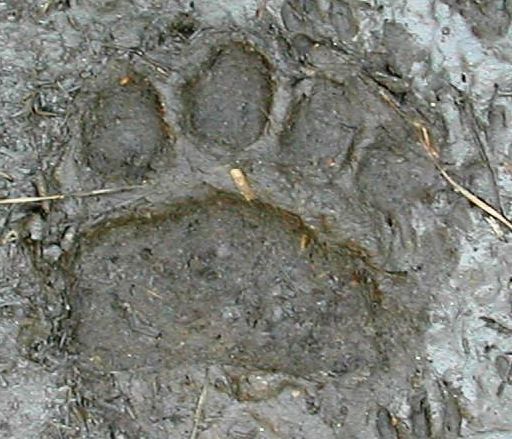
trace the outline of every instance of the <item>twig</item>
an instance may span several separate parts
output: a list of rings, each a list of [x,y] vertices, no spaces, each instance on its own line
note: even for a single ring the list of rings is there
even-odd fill
[[[103,195],[134,190],[135,189],[143,187],[142,185],[137,185],[133,186],[129,186],[114,188],[101,189],[85,192],[77,192],[66,194],[57,194],[44,196],[26,197],[0,199],[0,205],[28,204],[33,203],[39,203],[49,201],[61,200],[69,198],[83,198]]]
[[[484,201],[463,187],[455,181],[453,179],[441,166],[438,166],[438,170],[439,170],[441,174],[454,189],[454,190],[462,195],[475,205],[492,217],[504,225],[512,231],[512,222],[494,208]]]
[[[384,101],[389,105],[401,116],[415,127],[418,131],[420,141],[428,156],[443,177],[452,187],[454,191],[462,195],[470,202],[498,221],[512,231],[512,221],[510,220],[489,204],[456,182],[447,172],[441,164],[439,159],[440,155],[438,150],[431,140],[431,137],[427,127],[419,122],[413,120],[405,114],[397,103],[385,93],[381,91],[380,94]]]
[[[125,51],[136,55],[140,57],[141,59],[154,67],[156,71],[168,77],[173,70],[170,66],[164,64],[153,59],[147,55],[140,49],[132,47],[125,47],[117,45],[107,44],[103,46],[111,49]]]
[[[244,173],[241,169],[234,168],[230,170],[230,174],[233,181],[235,185],[240,192],[243,196],[248,202],[252,201],[257,197],[253,190],[247,178]]]
[[[493,207],[455,181],[441,165],[438,159],[439,156],[436,149],[433,146],[430,141],[430,136],[426,127],[415,122],[415,126],[420,129],[421,134],[420,139],[423,146],[428,155],[440,173],[444,178],[452,187],[454,191],[460,194],[473,204],[504,225],[510,230],[512,231],[512,222]]]
[[[193,422],[194,422],[192,431],[189,439],[196,439],[198,434],[198,427],[202,416],[203,408],[206,399],[209,377],[209,371],[210,370],[206,369],[204,382],[201,393],[199,397],[194,416]]]

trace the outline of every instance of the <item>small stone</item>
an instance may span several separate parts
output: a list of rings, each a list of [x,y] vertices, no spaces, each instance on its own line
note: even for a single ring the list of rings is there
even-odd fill
[[[59,246],[54,244],[47,247],[43,249],[43,255],[44,259],[50,262],[57,262],[62,254],[62,250]]]
[[[29,219],[28,226],[29,231],[30,235],[30,239],[33,241],[41,241],[43,237],[44,227],[44,221],[41,215],[35,214]]]

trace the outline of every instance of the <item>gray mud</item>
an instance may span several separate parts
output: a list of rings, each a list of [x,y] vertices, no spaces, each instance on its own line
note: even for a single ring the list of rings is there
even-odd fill
[[[511,7],[506,1],[298,1],[78,1],[0,1],[0,198],[79,193],[59,201],[0,205],[0,438],[362,438],[388,439],[473,438],[500,439],[512,437],[511,252],[508,232],[450,188],[424,150],[420,126],[427,127],[443,168],[456,180],[507,216],[511,215],[512,175],[510,120]],[[229,171],[241,168],[249,188],[235,184]],[[101,196],[90,191],[106,188],[117,189]]]

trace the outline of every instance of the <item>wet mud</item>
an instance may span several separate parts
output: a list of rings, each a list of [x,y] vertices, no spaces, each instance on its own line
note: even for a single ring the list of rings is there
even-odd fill
[[[374,438],[379,439],[506,438],[511,434],[510,299],[510,233],[453,190],[441,170],[509,217],[512,192],[509,125],[511,84],[508,78],[510,8],[506,2],[372,2],[340,1],[130,2],[120,1],[0,2],[1,97],[0,198],[64,194],[59,199],[0,204],[0,438]]]
[[[114,69],[100,80],[104,90],[88,90],[88,96],[94,96],[87,104],[88,110],[83,116],[82,123],[81,153],[84,164],[93,172],[110,180],[123,179],[127,182],[141,182],[151,168],[151,161],[161,159],[161,154],[172,155],[172,132],[162,119],[160,113],[164,111],[160,99],[148,79],[139,76],[135,73],[130,73],[128,69]]]
[[[192,79],[184,88],[183,93],[187,131],[201,143],[212,143],[217,146],[222,146],[228,151],[242,149],[254,143],[261,135],[267,122],[272,100],[272,87],[269,69],[264,58],[252,48],[233,43],[220,48],[216,48],[207,61],[206,65],[200,67],[197,78]]]

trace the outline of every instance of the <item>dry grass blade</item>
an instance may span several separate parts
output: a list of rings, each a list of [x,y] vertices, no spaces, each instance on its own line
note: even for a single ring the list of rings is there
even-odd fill
[[[233,181],[235,185],[240,192],[246,200],[250,202],[256,198],[256,195],[251,187],[247,178],[242,170],[234,168],[230,170],[230,174]]]
[[[209,370],[207,369],[205,373],[204,383],[203,384],[201,393],[199,397],[194,416],[193,423],[193,428],[189,439],[196,439],[198,434],[198,430],[199,424],[201,420],[203,409],[204,404],[206,400],[209,378]]]
[[[436,166],[438,166],[438,161],[440,157],[440,154],[438,150],[431,141],[430,135],[428,129],[424,126],[418,123],[414,123],[414,126],[418,129],[421,141],[423,145],[427,152],[436,163]]]
[[[498,221],[512,231],[512,222],[489,204],[478,197],[465,188],[454,180],[441,165],[438,160],[439,154],[436,148],[432,144],[430,140],[430,136],[426,127],[417,123],[413,124],[419,129],[421,142],[425,150],[442,176],[452,187],[454,191],[462,195],[470,202]]]
[[[105,195],[133,190],[142,187],[141,185],[137,186],[129,186],[114,188],[101,189],[85,192],[78,192],[66,194],[57,194],[44,196],[26,197],[0,199],[0,205],[8,205],[23,204],[40,203],[48,201],[62,200],[68,198],[82,198]]]
[[[427,154],[445,180],[451,185],[455,192],[459,193],[467,199],[471,203],[479,208],[506,227],[512,231],[512,221],[507,218],[496,209],[489,204],[478,197],[462,186],[453,179],[442,166],[439,160],[440,156],[439,151],[432,141],[428,128],[424,125],[411,119],[389,95],[381,91],[380,93],[383,100],[401,116],[415,127],[418,131],[420,141]]]
[[[512,222],[487,203],[453,180],[442,167],[438,166],[438,168],[441,174],[448,182],[454,189],[454,190],[462,195],[472,203],[504,225],[512,231]]]

